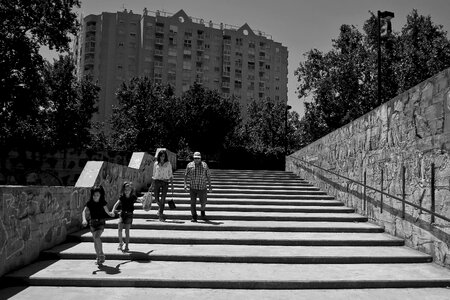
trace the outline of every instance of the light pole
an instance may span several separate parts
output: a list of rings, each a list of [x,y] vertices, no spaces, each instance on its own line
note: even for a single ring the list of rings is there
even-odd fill
[[[381,52],[381,19],[386,19],[387,23],[387,32],[388,36],[390,34],[392,30],[391,23],[390,19],[394,18],[394,13],[392,12],[386,11],[380,12],[382,11],[378,11],[377,15],[378,25],[378,61],[377,59],[378,69],[377,77],[378,85],[378,91],[377,89],[378,95],[378,105],[381,105],[382,101],[381,92],[381,64],[382,66],[381,59],[382,59]]]
[[[285,147],[284,151],[286,157],[287,156],[288,140],[287,134],[288,122],[288,113],[292,106],[288,105],[286,105],[285,116]]]

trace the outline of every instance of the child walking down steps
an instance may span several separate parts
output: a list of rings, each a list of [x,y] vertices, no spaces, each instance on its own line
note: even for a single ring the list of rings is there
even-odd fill
[[[82,212],[82,222],[83,226],[87,226],[89,224],[91,233],[92,233],[94,241],[94,246],[96,254],[96,264],[101,265],[105,262],[105,256],[103,252],[101,237],[104,230],[106,214],[112,217],[114,216],[114,213],[109,211],[107,207],[107,203],[105,199],[105,194],[104,190],[102,186],[96,186],[91,189],[91,193],[90,198]],[[89,210],[90,218],[88,223],[86,215],[87,210]]]
[[[134,205],[136,201],[142,201],[136,197],[133,188],[132,183],[125,181],[122,186],[121,191],[121,195],[119,199],[115,204],[112,211],[115,212],[120,203],[121,207],[121,210],[118,225],[118,231],[119,243],[118,250],[126,252],[129,251],[130,229],[133,221]],[[125,228],[125,245],[124,249],[123,237],[122,232]]]

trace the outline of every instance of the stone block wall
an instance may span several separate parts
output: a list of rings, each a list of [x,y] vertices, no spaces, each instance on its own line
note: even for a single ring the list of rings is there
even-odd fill
[[[0,276],[14,269],[28,264],[37,259],[41,251],[57,245],[66,239],[67,234],[81,229],[81,213],[90,195],[90,188],[62,187],[14,186],[0,186]]]
[[[363,210],[363,201],[364,195],[362,187],[347,180],[332,175],[297,159],[298,158],[362,183],[366,171],[367,185],[379,189],[383,186],[383,191],[402,198],[402,168],[405,167],[405,188],[406,200],[430,209],[430,193],[431,163],[436,165],[436,212],[450,219],[450,69],[447,69],[398,96],[367,114],[292,154],[286,158],[286,170],[292,171],[309,180],[363,214],[368,216],[371,221],[385,227],[387,232],[405,239],[408,246],[432,255],[437,263],[450,267],[450,223],[437,218],[435,224],[430,224],[430,214],[407,205],[405,219],[402,218],[402,206],[400,202],[391,198],[384,197],[383,213],[380,208],[381,200],[380,194],[368,189],[366,194],[367,206]],[[380,179],[383,170],[383,184]]]

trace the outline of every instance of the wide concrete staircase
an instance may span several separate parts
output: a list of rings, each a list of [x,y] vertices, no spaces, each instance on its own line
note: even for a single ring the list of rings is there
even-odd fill
[[[94,265],[95,256],[91,233],[85,230],[72,234],[66,243],[44,252],[40,261],[7,275],[4,279],[20,287],[3,290],[3,294],[18,299],[79,299],[81,294],[85,300],[101,296],[105,299],[231,299],[239,298],[246,299],[344,299],[369,297],[387,299],[450,299],[450,271],[433,263],[430,256],[405,247],[403,240],[384,233],[383,228],[367,222],[367,218],[355,213],[352,209],[291,173],[279,171],[212,170],[213,192],[208,196],[207,213],[208,221],[190,222],[189,196],[183,189],[183,171],[175,171],[175,190],[173,197],[177,205],[177,210],[166,209],[167,222],[157,221],[155,203],[150,212],[143,211],[138,203],[131,233],[130,251],[126,253],[118,252],[117,220],[108,221],[102,240],[107,260],[103,267]],[[172,197],[169,189],[168,199]]]

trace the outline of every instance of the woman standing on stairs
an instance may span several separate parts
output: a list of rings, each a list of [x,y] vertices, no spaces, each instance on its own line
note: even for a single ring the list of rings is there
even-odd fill
[[[86,217],[86,209],[89,209],[90,217],[89,223],[91,232],[93,236],[94,242],[94,246],[97,258],[96,259],[96,263],[101,266],[105,260],[105,256],[103,252],[102,246],[101,235],[104,231],[105,221],[106,216],[105,213],[114,218],[114,213],[109,211],[107,207],[107,203],[105,199],[105,194],[104,190],[102,186],[96,186],[91,189],[91,193],[90,198],[82,212],[82,225],[86,227],[88,223]]]
[[[164,211],[165,201],[168,189],[169,181],[171,184],[172,194],[174,190],[173,179],[172,165],[168,160],[168,156],[165,150],[160,150],[157,155],[157,159],[154,165],[153,170],[153,177],[152,175],[153,183],[152,185],[154,190],[155,200],[159,207],[158,213],[159,221],[164,222],[165,220]]]

